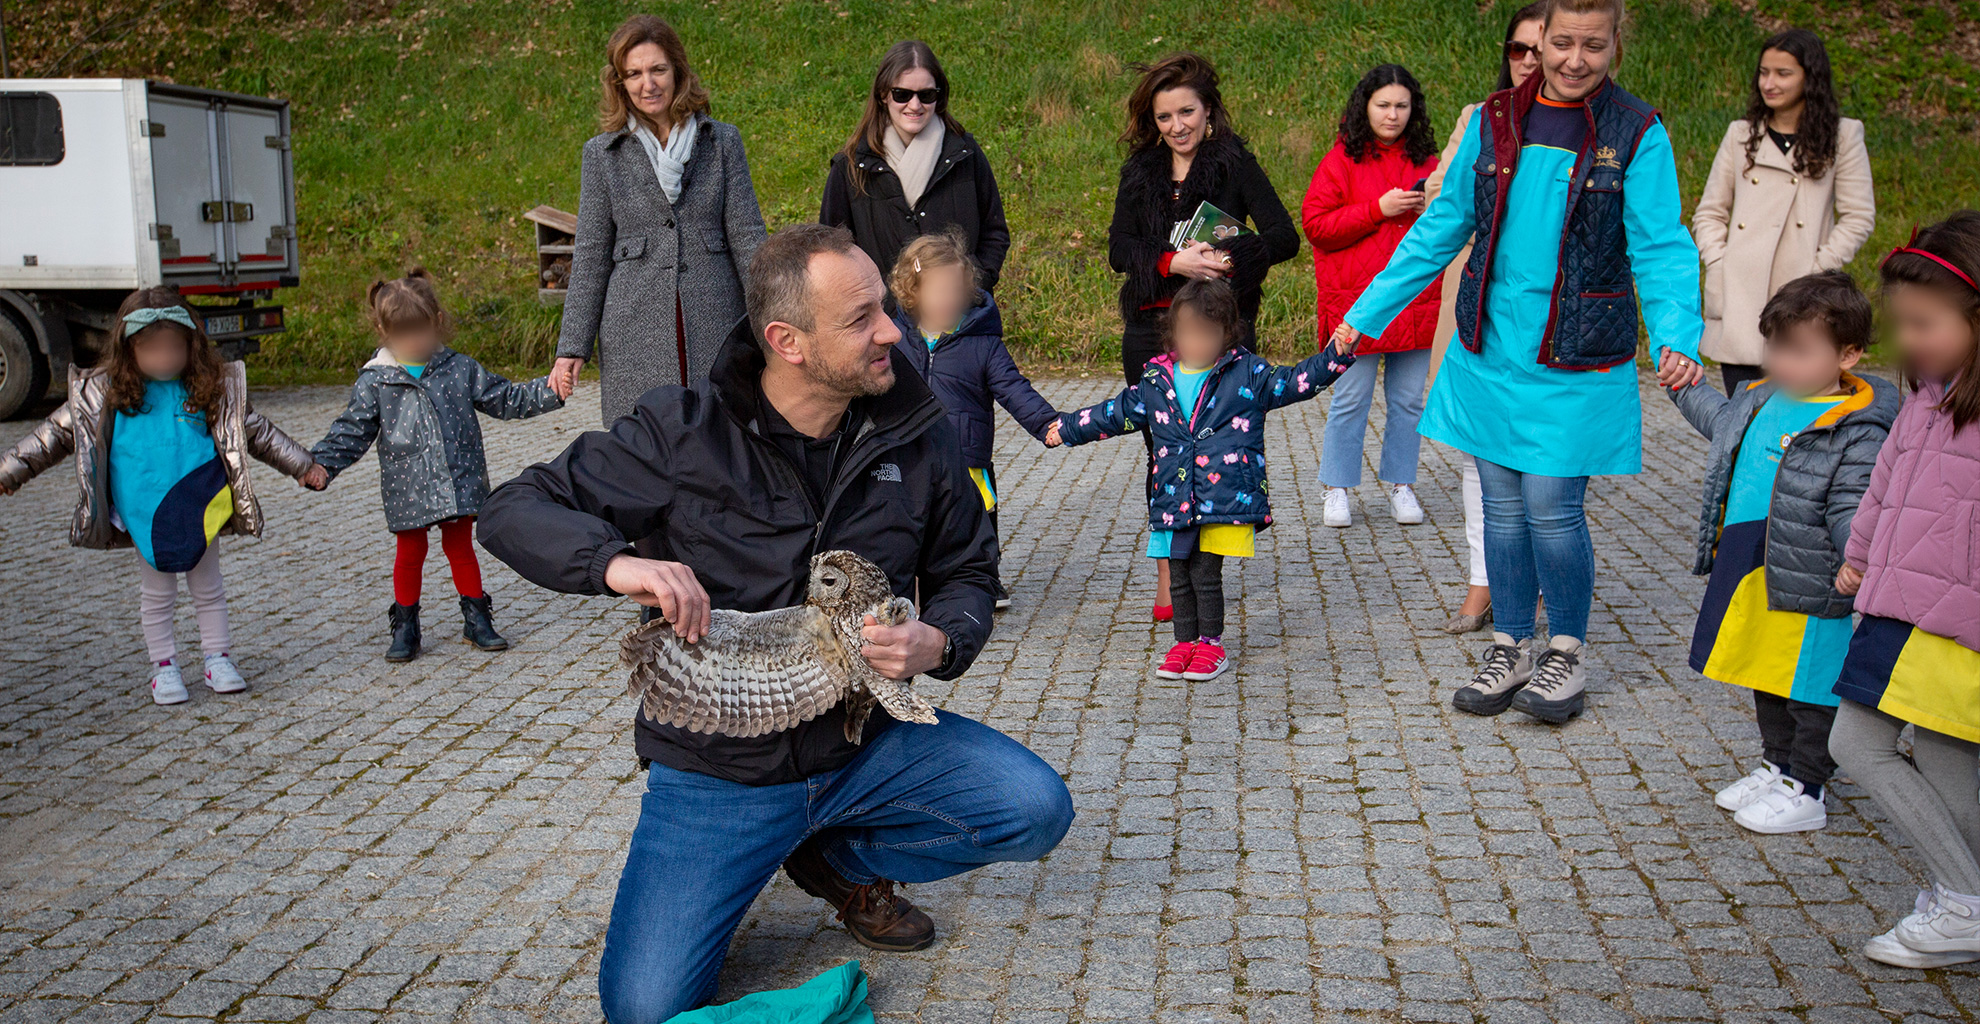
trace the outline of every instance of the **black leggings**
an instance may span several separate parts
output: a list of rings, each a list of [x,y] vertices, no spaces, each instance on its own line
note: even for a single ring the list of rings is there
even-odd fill
[[[1194,641],[1206,637],[1221,638],[1224,627],[1223,555],[1210,553],[1197,549],[1186,557],[1170,559],[1174,635],[1179,642]]]

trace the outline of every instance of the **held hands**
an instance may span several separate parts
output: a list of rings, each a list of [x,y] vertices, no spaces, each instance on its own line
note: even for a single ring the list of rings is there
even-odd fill
[[[1681,390],[1698,383],[1704,378],[1704,369],[1700,364],[1665,347],[1661,351],[1656,375],[1659,385],[1673,391]]]
[[[314,464],[298,478],[299,486],[314,491],[321,491],[327,488],[329,481],[329,475],[326,469],[320,464]]]
[[[560,400],[568,400],[575,389],[582,369],[586,361],[576,357],[559,357],[555,361],[548,377],[549,386]]]
[[[1353,355],[1362,337],[1362,333],[1343,321],[1333,333],[1330,340],[1336,352],[1344,356],[1349,356]]]
[[[893,626],[880,626],[873,615],[864,617],[862,655],[871,668],[885,678],[903,680],[941,667],[948,639],[941,630],[917,619]]]
[[[1863,580],[1863,573],[1845,563],[1838,571],[1834,584],[1836,590],[1846,596],[1855,596],[1858,592]]]
[[[1421,212],[1427,205],[1428,199],[1426,193],[1421,191],[1412,191],[1400,188],[1392,188],[1380,197],[1378,201],[1381,212],[1385,218],[1392,218]]]
[[[1061,446],[1063,442],[1061,435],[1061,420],[1055,419],[1048,426],[1044,440],[1044,444],[1049,448]]]
[[[1187,247],[1175,253],[1170,261],[1170,274],[1203,280],[1211,280],[1227,276],[1232,273],[1233,267],[1228,254],[1203,242],[1194,242]]]
[[[682,563],[647,559],[622,552],[607,563],[603,580],[609,589],[632,599],[644,606],[657,608],[679,637],[691,643],[697,642],[707,633],[710,623],[710,599],[691,569]]]

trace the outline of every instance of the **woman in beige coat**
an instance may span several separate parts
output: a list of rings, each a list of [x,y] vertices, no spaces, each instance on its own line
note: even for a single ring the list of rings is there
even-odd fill
[[[1703,311],[1706,321],[1700,352],[1720,362],[1727,392],[1759,377],[1762,341],[1758,323],[1762,307],[1785,283],[1807,274],[1844,267],[1865,243],[1875,223],[1872,174],[1861,121],[1840,117],[1822,40],[1806,30],[1790,28],[1763,43],[1746,118],[1728,125],[1691,224],[1704,266]]]
[[[1475,462],[1468,456],[1463,456],[1462,494],[1469,559],[1469,587],[1465,600],[1443,627],[1447,633],[1460,634],[1476,631],[1490,621],[1491,602],[1484,556],[1482,492]],[[1507,29],[1496,92],[1516,88],[1538,69],[1546,2],[1531,2],[1514,13]],[[1455,305],[1461,272],[1472,251],[1468,245],[1450,264],[1443,281],[1442,299],[1433,344],[1426,392],[1432,384],[1456,330]],[[1463,108],[1434,171],[1426,178],[1425,204],[1438,196],[1447,170],[1478,105],[1472,103]]]

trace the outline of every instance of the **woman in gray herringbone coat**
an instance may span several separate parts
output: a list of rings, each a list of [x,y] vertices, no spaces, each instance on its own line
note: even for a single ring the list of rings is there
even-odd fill
[[[681,38],[665,20],[638,14],[621,25],[608,41],[601,107],[601,132],[583,147],[578,225],[552,383],[561,398],[569,396],[596,343],[600,360],[602,418],[607,425],[630,410],[641,395],[658,385],[689,385],[706,377],[720,343],[744,313],[743,280],[765,230],[738,129],[708,118],[709,95],[689,65]]]

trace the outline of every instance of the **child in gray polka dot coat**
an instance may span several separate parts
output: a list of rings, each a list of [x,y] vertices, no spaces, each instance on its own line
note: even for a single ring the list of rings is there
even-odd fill
[[[426,271],[416,267],[403,279],[374,282],[369,291],[371,319],[381,338],[381,347],[359,374],[346,409],[311,453],[332,479],[377,442],[384,512],[398,543],[393,572],[394,600],[387,613],[393,637],[385,659],[399,663],[417,656],[420,646],[419,599],[430,526],[438,525],[462,608],[465,638],[483,650],[504,650],[509,644],[493,627],[490,599],[483,589],[472,538],[472,522],[491,491],[477,412],[505,419],[528,418],[563,406],[545,378],[514,383],[482,367],[475,359],[446,347],[448,320]]]

